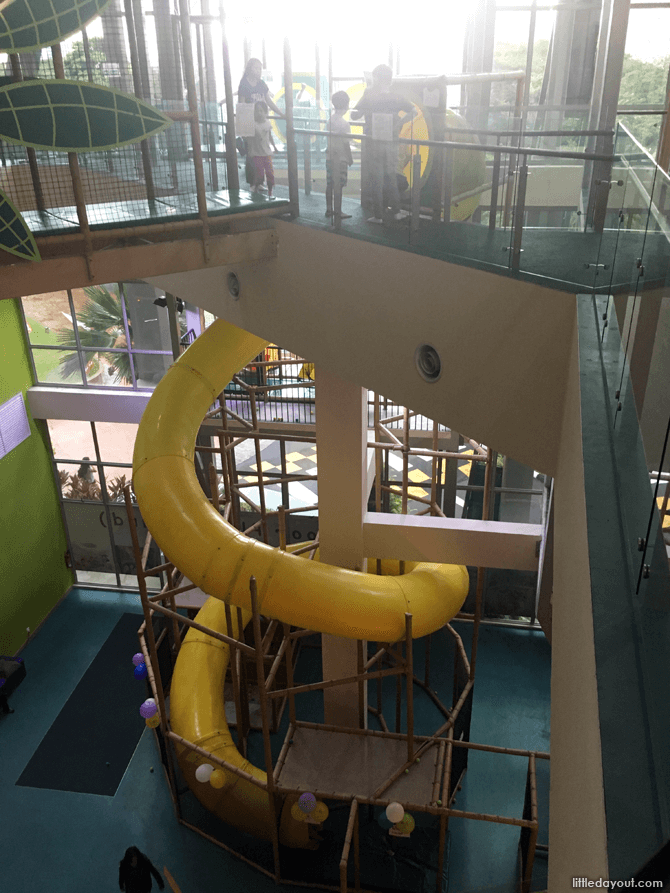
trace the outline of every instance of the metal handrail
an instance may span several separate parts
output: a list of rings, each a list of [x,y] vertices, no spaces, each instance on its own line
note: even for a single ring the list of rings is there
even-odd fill
[[[424,140],[416,139],[398,138],[394,141],[403,144],[423,146],[438,148],[451,148],[461,150],[468,150],[519,155],[563,158],[581,160],[594,160],[612,162],[620,160],[620,156],[585,152],[572,152],[546,149],[479,144],[450,141]],[[300,129],[297,133],[320,136],[331,135],[331,131]],[[386,142],[383,140],[374,140],[369,135],[361,134],[352,134],[349,138],[355,141],[362,140],[380,142]]]
[[[619,121],[617,123],[617,127],[622,129],[638,148],[649,160],[657,170],[657,174],[659,171],[670,183],[670,174],[663,169],[644,146],[633,135],[623,122]],[[625,161],[627,156],[622,152],[621,159]]]

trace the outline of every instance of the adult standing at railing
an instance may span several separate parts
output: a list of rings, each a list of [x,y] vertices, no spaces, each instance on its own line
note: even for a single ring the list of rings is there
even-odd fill
[[[284,113],[280,110],[270,97],[269,88],[262,78],[262,62],[256,58],[250,58],[247,63],[238,87],[238,103],[255,103],[261,101],[266,103],[269,109],[281,118],[285,117]],[[249,157],[249,139],[245,143],[246,166],[245,173],[247,183],[253,184],[253,173]]]
[[[391,90],[393,77],[392,69],[388,65],[380,64],[372,72],[372,85],[368,87],[350,115],[353,121],[365,116],[364,132],[369,138],[367,155],[370,168],[370,176],[372,188],[373,216],[367,219],[369,223],[382,224],[384,210],[389,205],[394,220],[400,220],[407,216],[408,212],[400,210],[400,201],[397,182],[398,150],[397,140],[402,124],[416,116],[417,110],[413,104]],[[405,112],[408,117],[401,120],[399,112]]]

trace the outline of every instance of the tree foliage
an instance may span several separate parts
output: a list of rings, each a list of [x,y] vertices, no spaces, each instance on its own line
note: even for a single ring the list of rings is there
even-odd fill
[[[627,54],[624,57],[622,77],[618,105],[638,107],[658,104],[665,109],[668,71],[670,56],[652,61],[645,61]],[[637,139],[654,155],[658,146],[661,116],[651,115],[626,116],[622,113],[624,123]]]
[[[109,368],[114,370],[115,382],[126,384],[132,380],[128,353],[105,352],[106,348],[127,348],[123,316],[122,297],[118,292],[111,292],[103,286],[92,286],[84,289],[88,299],[81,310],[77,313],[77,329],[81,347],[91,354],[99,353],[111,364]],[[79,373],[80,369],[77,354],[66,353],[61,360],[61,373],[64,378],[70,378]],[[77,344],[74,333],[71,329],[64,328],[57,331],[58,343],[64,348],[77,349]]]
[[[65,77],[72,80],[88,81],[88,71],[84,49],[83,41],[76,41],[69,52],[63,58]],[[89,47],[93,79],[95,84],[103,86],[110,86],[108,77],[105,71],[106,56],[103,49],[103,39],[99,37],[89,38]],[[54,77],[51,58],[41,60],[38,71],[38,78],[50,78]]]

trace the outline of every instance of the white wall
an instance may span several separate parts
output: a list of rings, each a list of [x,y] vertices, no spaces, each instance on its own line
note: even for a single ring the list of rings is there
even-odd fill
[[[554,490],[554,585],[552,601],[551,754],[550,824],[549,829],[549,893],[562,893],[572,888],[572,877],[585,876],[592,879],[608,877],[606,833],[591,594],[584,487],[577,332],[575,320],[569,364],[566,400]]]
[[[151,282],[256,334],[274,341],[349,381],[375,390],[542,472],[554,475],[563,406],[566,362],[575,297],[531,284],[323,231],[277,221],[278,257],[270,260],[152,278]],[[414,367],[414,350],[424,341],[436,346],[445,368],[439,383],[424,383]],[[226,278],[232,268],[242,284],[237,302],[228,293]]]

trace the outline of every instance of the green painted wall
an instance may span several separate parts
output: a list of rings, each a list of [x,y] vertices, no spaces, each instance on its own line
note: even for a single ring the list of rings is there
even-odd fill
[[[33,632],[73,582],[72,572],[65,567],[64,556],[67,546],[43,425],[30,419],[31,436],[0,461],[0,589],[0,654],[13,655],[26,642],[28,626]],[[1,300],[0,305],[0,404],[21,391],[24,395],[33,382],[17,300]]]

